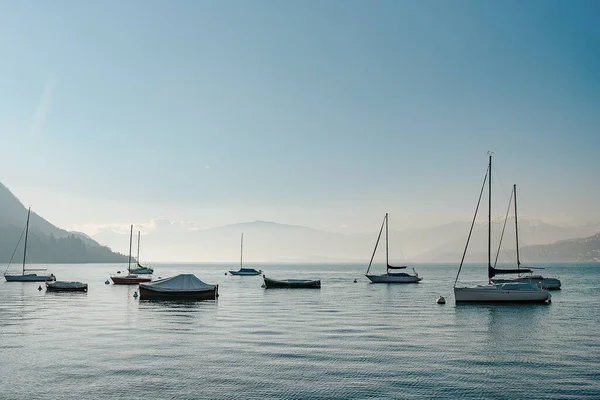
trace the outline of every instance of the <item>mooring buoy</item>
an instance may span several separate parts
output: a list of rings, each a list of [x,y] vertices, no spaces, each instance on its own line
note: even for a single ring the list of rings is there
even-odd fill
[[[445,304],[446,302],[444,297],[443,296],[439,296],[436,302],[438,303],[436,304]]]

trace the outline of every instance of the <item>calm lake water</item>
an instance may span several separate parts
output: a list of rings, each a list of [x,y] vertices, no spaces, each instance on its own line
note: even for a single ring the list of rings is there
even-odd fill
[[[104,285],[108,275],[124,266],[114,265],[51,265],[49,270],[62,280],[78,280],[89,283],[88,294],[69,294],[38,292],[38,283],[8,283],[0,278],[0,399],[251,399],[274,398],[320,399],[379,398],[466,398],[531,399],[600,398],[600,265],[551,265],[543,273],[561,278],[564,290],[552,292],[553,302],[549,305],[455,305],[452,288],[457,266],[415,265],[416,271],[425,279],[418,285],[373,285],[363,276],[364,266],[325,265],[247,265],[263,269],[269,278],[322,278],[321,290],[264,290],[261,277],[224,276],[234,265],[155,265],[156,275],[164,277],[182,273],[193,273],[206,282],[219,285],[220,300],[196,303],[145,302],[131,297],[138,287]],[[466,266],[461,275],[461,282],[484,282],[486,267]],[[438,305],[435,301],[439,294],[446,296],[447,305]]]

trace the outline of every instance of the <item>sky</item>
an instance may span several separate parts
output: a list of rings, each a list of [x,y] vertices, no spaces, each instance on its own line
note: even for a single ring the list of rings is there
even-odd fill
[[[93,233],[101,226],[148,223],[157,218],[210,227],[251,220],[268,220],[340,232],[371,232],[377,230],[384,212],[394,215],[397,230],[471,219],[487,163],[487,151],[493,151],[499,214],[503,214],[513,182],[519,185],[520,210],[529,217],[562,224],[600,220],[600,156],[600,3],[593,1],[241,1],[0,1],[0,179],[26,204],[57,226]]]

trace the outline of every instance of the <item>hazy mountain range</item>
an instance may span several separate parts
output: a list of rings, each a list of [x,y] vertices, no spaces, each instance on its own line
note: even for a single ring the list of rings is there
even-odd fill
[[[30,221],[30,226],[28,238],[27,259],[28,263],[70,263],[123,262],[128,260],[124,255],[113,252],[107,247],[101,245],[87,235],[77,232],[69,232],[55,226],[32,211]],[[27,214],[27,210],[23,205],[4,185],[0,184],[0,263],[8,263],[14,253],[12,262],[16,264],[21,263],[23,258],[24,233]]]
[[[190,224],[159,219],[154,220],[150,227],[142,227],[141,250],[140,259],[161,261],[174,260],[189,261],[237,261],[240,256],[240,233],[244,233],[244,262],[357,262],[368,263],[373,251],[378,232],[348,235],[323,231],[301,226],[262,221],[247,222],[206,229],[200,229]],[[425,229],[391,230],[389,237],[390,262],[412,261],[417,262],[460,262],[470,224],[465,221]],[[578,252],[579,247],[566,247],[560,242],[555,244],[563,250],[560,256],[549,243],[575,237],[588,237],[600,231],[598,223],[566,228],[550,225],[537,221],[524,220],[520,225],[521,251],[521,261],[594,261],[593,251]],[[466,260],[470,263],[487,259],[487,225],[477,224],[473,233]],[[92,237],[124,252],[128,245],[128,229],[115,229],[107,227]],[[507,224],[499,259],[502,263],[515,260],[515,246],[514,225]],[[380,263],[385,260],[385,240],[383,235],[374,260]],[[498,241],[502,227],[501,223],[495,223],[493,231],[494,243],[492,253],[496,254]]]
[[[368,263],[377,238],[378,230],[365,234],[347,234],[333,233],[297,225],[289,225],[265,221],[246,222],[201,230],[195,223],[156,219],[148,224],[141,224],[136,230],[142,231],[140,257],[142,261],[237,261],[240,256],[240,234],[244,232],[244,259],[247,263],[258,262],[353,262]],[[103,226],[92,237],[80,232],[70,232],[59,228],[32,212],[28,248],[28,262],[45,263],[126,262],[129,243],[129,226]],[[519,233],[522,262],[563,262],[574,261],[587,262],[600,260],[600,224],[592,223],[570,227],[550,225],[538,220],[519,219]],[[391,222],[389,237],[390,262],[460,262],[470,226],[470,222],[455,222],[430,228],[397,230]],[[18,199],[4,186],[0,184],[0,262],[8,262],[24,229],[27,211]],[[487,257],[487,224],[476,223],[466,257],[467,262],[484,261]],[[514,220],[508,219],[499,258],[501,262],[515,261],[515,239]],[[493,223],[493,255],[497,252],[503,221]],[[383,235],[375,257],[376,264],[385,261],[385,239]],[[23,239],[13,258],[13,263],[22,262]],[[120,253],[113,252],[110,248],[117,249]],[[376,227],[382,221],[374,221]]]

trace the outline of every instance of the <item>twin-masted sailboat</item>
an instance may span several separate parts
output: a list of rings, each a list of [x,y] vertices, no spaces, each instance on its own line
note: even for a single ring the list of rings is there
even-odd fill
[[[388,232],[388,213],[386,213],[379,233],[371,259],[365,275],[373,283],[417,283],[422,280],[413,268],[413,274],[409,274],[404,272],[394,272],[396,271],[407,268],[407,266],[393,266],[389,264],[389,255]],[[381,236],[384,227],[385,225],[386,253],[386,273],[379,275],[373,275],[369,273]]]
[[[130,269],[130,273],[135,274],[144,274],[148,275],[153,274],[154,271],[152,267],[149,267],[141,265],[139,256],[140,252],[140,239],[141,233],[142,232],[138,231],[137,253],[136,262],[136,267]]]
[[[136,284],[148,282],[152,281],[152,277],[147,275],[139,275],[134,273],[131,267],[132,249],[133,225],[131,225],[130,232],[130,244],[129,248],[128,271],[128,275],[124,276],[118,274],[116,275],[111,275],[110,279],[112,280],[113,284]]]
[[[30,220],[31,208],[28,209],[27,220],[25,230],[25,236],[23,256],[22,269],[22,274],[5,274],[4,276],[7,282],[38,282],[55,281],[56,279],[54,275],[41,274],[30,272],[33,271],[46,271],[46,269],[42,269],[26,268],[27,245],[28,237],[29,224]]]
[[[489,163],[471,226],[463,255],[454,284],[455,301],[458,303],[465,302],[490,302],[494,303],[503,302],[530,303],[537,303],[550,302],[551,298],[549,292],[531,283],[514,282],[508,283],[499,283],[493,284],[491,280],[496,274],[503,273],[511,273],[512,270],[499,270],[492,266],[491,261],[491,229],[492,193],[491,174],[492,176],[492,155],[489,153]],[[488,280],[488,285],[480,285],[469,287],[460,287],[456,286],[465,257],[475,221],[485,186],[486,178],[488,185]]]

